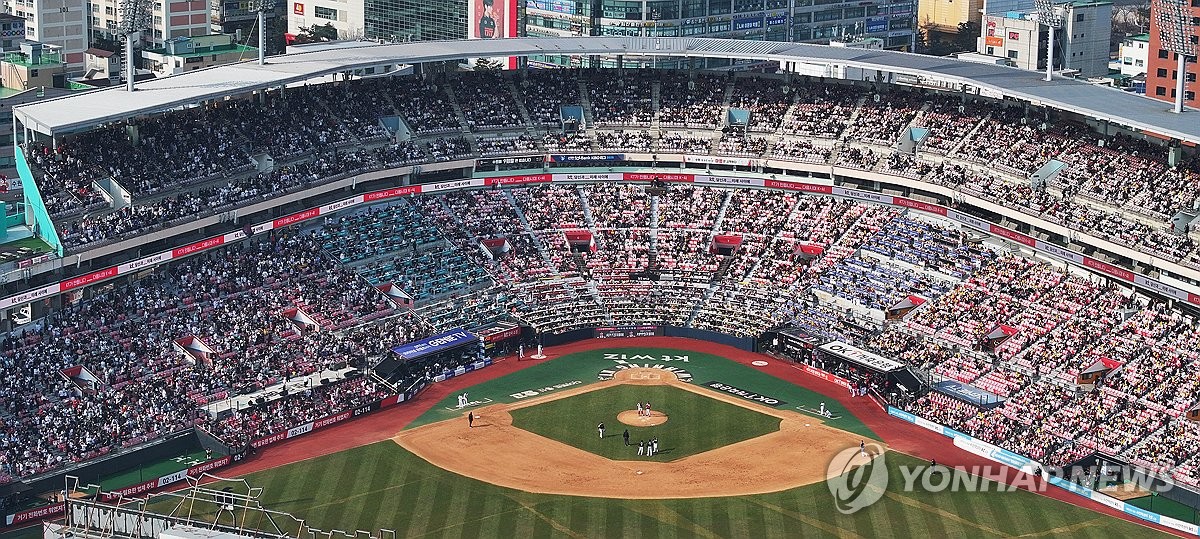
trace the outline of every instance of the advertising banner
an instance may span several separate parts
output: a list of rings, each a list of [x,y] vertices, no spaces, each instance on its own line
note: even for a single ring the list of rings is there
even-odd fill
[[[836,341],[820,345],[819,349],[825,352],[880,372],[890,372],[904,368],[903,364],[867,351],[862,350],[850,344]]]
[[[689,154],[684,156],[685,163],[708,164],[739,166],[749,166],[751,163],[751,158],[701,155],[693,155]]]
[[[563,163],[602,162],[625,161],[625,154],[550,154],[550,162]]]
[[[833,383],[848,390],[853,385],[846,379],[811,366],[804,363],[801,367],[801,371],[818,378]]]
[[[476,167],[515,166],[520,166],[528,168],[539,168],[543,165],[544,155],[533,155],[531,156],[519,156],[488,158],[481,158],[476,160]]]
[[[663,328],[659,326],[646,325],[644,326],[601,327],[594,329],[594,338],[600,339],[611,338],[663,336]]]
[[[478,337],[466,330],[456,329],[412,342],[393,348],[393,352],[399,355],[404,359],[411,360],[427,355],[451,349],[459,346],[478,341]]]
[[[784,406],[788,403],[776,398],[742,389],[734,386],[717,381],[711,381],[703,384],[706,387],[742,398],[748,401],[759,403],[774,407]]]
[[[517,0],[468,0],[467,35],[469,39],[492,39],[517,37]],[[496,57],[491,59],[507,69],[514,69],[518,66],[516,57]]]

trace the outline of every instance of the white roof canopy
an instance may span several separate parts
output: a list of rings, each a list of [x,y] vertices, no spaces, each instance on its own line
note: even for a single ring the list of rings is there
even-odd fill
[[[554,54],[613,55],[619,54],[789,61],[836,65],[919,77],[925,80],[964,84],[1010,97],[1186,141],[1200,142],[1200,125],[1195,113],[1172,114],[1168,103],[1070,79],[1042,80],[1039,73],[1001,66],[899,52],[792,43],[700,38],[573,37],[565,38],[521,38],[435,42],[415,42],[379,45],[365,41],[362,47],[335,48],[270,57],[264,67],[252,60],[209,68],[140,83],[132,95],[119,86],[40,102],[14,109],[15,119],[27,128],[50,136],[88,129],[96,125],[315,78],[348,70],[402,63],[413,64],[481,57]]]

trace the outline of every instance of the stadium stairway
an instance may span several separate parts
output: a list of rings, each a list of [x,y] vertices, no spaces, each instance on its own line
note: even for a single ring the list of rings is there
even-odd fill
[[[724,127],[728,125],[728,112],[730,107],[733,94],[735,90],[735,78],[728,78],[725,84],[722,101],[722,117],[720,120],[720,126]]]
[[[591,208],[586,195],[580,188],[579,186],[575,186],[575,191],[579,199],[585,220],[586,225],[588,229],[594,236],[598,235],[594,218]]]
[[[508,189],[502,190],[506,199],[512,208],[522,227],[521,233],[529,236],[531,241],[538,251],[539,254],[546,265],[556,275],[560,275],[550,256],[541,240],[537,235],[533,233],[533,229],[520,205],[512,194],[512,190]]]
[[[867,96],[862,97],[855,103],[854,108],[850,116],[847,120],[846,125],[849,126],[855,125],[855,123],[862,110],[863,106],[868,98]],[[845,131],[844,131],[838,135],[838,140],[843,141],[847,140],[844,138]],[[836,162],[836,155],[832,162]]]
[[[351,140],[340,146],[353,146],[353,149],[346,148],[350,151],[353,151],[367,144],[367,142],[361,139],[358,133],[347,125],[342,115],[337,113],[322,99],[315,97],[312,100],[326,113],[332,118],[334,118],[341,129],[350,135]]]
[[[651,206],[649,236],[649,267],[657,266],[657,239],[660,219],[659,216],[659,197],[656,195],[651,195]]]
[[[733,192],[732,190],[726,190],[723,199],[716,216],[713,221],[713,225],[709,233],[708,242],[709,240],[710,245],[713,239],[719,232],[728,208]]]
[[[651,96],[652,114],[651,129],[658,130],[661,134],[661,122],[659,117],[661,109],[661,83],[656,80],[651,84]]]
[[[583,110],[585,126],[588,128],[594,127],[594,116],[587,86],[582,77],[578,82],[578,88],[580,105]]]
[[[947,155],[957,155],[958,151],[965,145],[967,141],[972,139],[980,128],[990,122],[993,115],[989,112],[985,117],[974,126],[965,136],[961,137],[957,143],[947,152]]]
[[[527,132],[531,132],[535,130],[535,125],[540,128],[541,126],[534,123],[530,115],[520,92],[516,85],[515,81],[511,78],[505,77],[505,85],[514,101],[515,106],[521,117],[523,126]]]
[[[472,132],[467,121],[453,88],[453,84],[446,83],[441,85],[448,96],[449,102],[454,110],[456,118],[460,126],[460,130],[464,134]],[[467,137],[468,143],[471,144],[472,149],[475,153],[479,153],[472,137]]]

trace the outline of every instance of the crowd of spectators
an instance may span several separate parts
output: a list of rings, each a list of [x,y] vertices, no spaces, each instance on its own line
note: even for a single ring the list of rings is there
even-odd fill
[[[425,196],[203,256],[132,283],[100,292],[5,340],[0,363],[19,375],[0,381],[0,474],[17,478],[96,456],[202,422],[227,438],[249,437],[374,398],[385,390],[369,377],[319,388],[213,422],[198,406],[341,364],[362,366],[385,351],[353,337],[365,325],[385,324],[404,339],[442,329],[520,318],[550,332],[591,324],[675,324],[750,336],[783,322],[823,337],[861,344],[943,378],[967,382],[1009,399],[1003,407],[984,411],[937,395],[914,401],[911,409],[1047,463],[1068,462],[1088,451],[1127,456],[1195,482],[1199,461],[1179,420],[1200,388],[1198,321],[1180,311],[1047,264],[982,247],[961,230],[878,206],[785,192],[687,187],[656,196],[637,184],[543,186]],[[68,218],[60,230],[69,248],[91,246],[355,171],[422,162],[539,151],[652,151],[776,158],[849,167],[930,181],[1175,261],[1196,262],[1193,238],[1171,231],[1167,219],[1196,201],[1196,163],[1168,167],[1163,149],[1122,136],[1104,137],[1008,108],[908,92],[869,92],[859,87],[764,79],[629,72],[528,74],[518,80],[497,73],[415,78],[384,78],[270,92],[260,101],[228,101],[69,137],[56,148],[33,143],[25,147],[52,215]],[[575,136],[555,132],[563,105],[585,105],[597,128]],[[96,182],[112,178],[134,195],[133,205],[107,212]],[[1070,390],[1082,370],[1103,360],[1119,366],[1089,391]],[[887,330],[875,314],[912,295],[926,301]],[[930,129],[914,155],[891,148],[909,126]],[[392,283],[418,303],[402,314],[375,287]],[[594,233],[595,253],[572,253],[564,229]],[[717,234],[741,236],[741,247],[728,258],[711,253],[711,238]],[[468,138],[463,130],[525,130],[527,122],[553,131]],[[1044,186],[1034,186],[1027,177],[1053,159],[1064,165]],[[749,124],[717,131],[730,107],[749,110]],[[416,137],[394,142],[384,124],[395,115]],[[100,382],[57,374],[74,366],[86,367]],[[279,164],[270,172],[257,172],[255,158],[266,153]],[[196,352],[177,343],[188,337],[205,343],[213,352]]]
[[[231,100],[103,128],[61,140],[55,149],[35,142],[25,147],[49,210],[67,232],[67,247],[80,249],[273,194],[293,186],[291,182],[266,181],[255,169],[265,153],[280,167],[307,166],[315,177],[305,177],[304,185],[354,171],[485,156],[533,152],[666,152],[775,158],[877,171],[949,186],[1101,238],[1191,266],[1200,267],[1195,239],[1170,227],[1170,217],[1196,203],[1198,174],[1192,161],[1168,167],[1163,148],[1122,135],[1102,137],[1071,123],[1053,122],[1020,109],[909,90],[869,91],[860,86],[817,84],[802,78],[694,75],[628,70],[620,72],[531,71],[516,77],[500,73],[437,74],[420,77],[381,77],[272,91],[255,100]],[[581,106],[591,125],[577,135],[561,133],[563,106]],[[905,127],[927,129],[915,155],[891,150]],[[109,178],[132,194],[132,205],[114,212],[102,193]],[[1044,186],[1032,187],[1026,177],[1053,159],[1064,164]],[[535,127],[546,131],[477,139],[463,137],[463,129],[524,130]],[[748,111],[748,122],[715,134],[733,108]],[[664,129],[658,132],[609,130],[621,126]],[[401,125],[405,132],[392,134],[386,125]]]

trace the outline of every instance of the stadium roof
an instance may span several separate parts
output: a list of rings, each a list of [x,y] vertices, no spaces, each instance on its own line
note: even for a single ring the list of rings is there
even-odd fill
[[[563,38],[523,38],[384,44],[365,43],[361,47],[335,48],[270,57],[265,67],[250,61],[214,67],[141,83],[133,95],[118,87],[26,105],[13,110],[17,120],[27,128],[50,136],[87,129],[99,124],[305,80],[354,69],[401,63],[410,64],[483,57],[555,54],[608,55],[624,54],[790,61],[835,65],[913,76],[929,82],[941,81],[962,84],[999,94],[1186,141],[1200,142],[1200,123],[1194,113],[1176,114],[1169,112],[1170,104],[1071,79],[1042,80],[1039,73],[1001,66],[917,54],[792,43],[700,38],[571,37]]]

